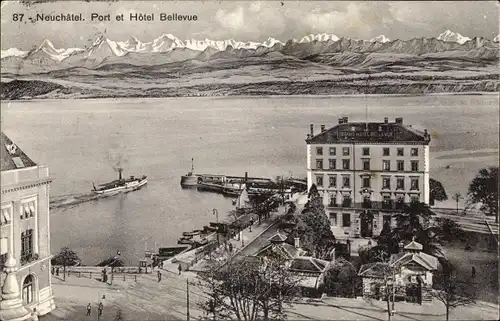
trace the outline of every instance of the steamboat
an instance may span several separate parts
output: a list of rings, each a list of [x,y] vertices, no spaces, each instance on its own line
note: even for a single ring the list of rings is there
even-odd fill
[[[93,188],[92,192],[96,194],[108,195],[115,194],[122,192],[134,191],[139,189],[147,183],[147,176],[145,175],[139,178],[132,176],[128,178],[122,178],[123,169],[119,167],[118,172],[118,179],[110,182],[98,185],[97,188],[93,183]]]

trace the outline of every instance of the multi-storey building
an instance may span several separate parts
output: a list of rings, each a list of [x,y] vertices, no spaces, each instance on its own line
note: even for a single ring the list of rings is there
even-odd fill
[[[342,117],[334,127],[326,129],[322,124],[320,132],[315,134],[312,123],[310,127],[311,131],[307,139],[307,177],[309,189],[314,183],[323,195],[326,212],[330,219],[332,230],[336,236],[355,237],[368,237],[379,234],[385,224],[394,225],[393,214],[405,204],[414,201],[429,204],[429,150],[430,136],[426,129],[422,132],[404,124],[402,118],[396,118],[394,122],[389,122],[387,117],[383,122],[348,122],[348,117]]]
[[[51,181],[47,166],[36,164],[17,146],[3,133],[1,133],[0,145],[1,153],[1,201],[0,224],[0,286],[2,293],[0,300],[0,320],[23,320],[34,312],[38,315],[44,315],[55,308],[51,287],[50,262],[51,257],[50,248],[49,213],[49,185]]]

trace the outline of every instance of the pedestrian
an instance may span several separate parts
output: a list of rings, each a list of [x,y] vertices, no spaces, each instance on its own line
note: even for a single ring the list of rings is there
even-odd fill
[[[251,217],[250,220],[249,232],[252,232],[252,227],[254,223],[253,217]]]
[[[163,269],[163,265],[164,263],[162,260],[160,263],[160,268]]]
[[[232,243],[229,243],[228,248],[229,248],[229,252],[232,253],[233,249],[233,247]]]
[[[180,276],[181,274],[182,268],[180,263],[178,266],[178,271]]]
[[[89,302],[86,308],[86,315],[89,316],[91,315],[91,305]]]
[[[56,276],[60,276],[59,275],[60,268],[58,266],[56,269]]]
[[[103,306],[102,302],[100,302],[98,308],[98,316],[102,316],[103,310]]]
[[[160,271],[158,271],[157,274],[158,280],[158,284],[161,280],[162,275]]]
[[[472,278],[475,278],[476,274],[476,270],[474,266],[472,266]]]
[[[55,273],[55,269],[53,265],[51,268],[51,274],[54,275]]]

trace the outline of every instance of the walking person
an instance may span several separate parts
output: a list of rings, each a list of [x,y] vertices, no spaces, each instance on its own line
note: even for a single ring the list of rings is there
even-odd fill
[[[59,275],[60,268],[58,266],[56,269],[56,276],[60,276]]]
[[[55,273],[55,269],[53,265],[51,268],[51,274],[54,275]]]
[[[474,266],[472,266],[472,278],[475,278],[476,274],[476,270]]]
[[[86,308],[86,315],[89,316],[91,315],[91,303],[88,303],[87,307]]]
[[[253,217],[251,217],[250,220],[249,232],[252,232],[252,227],[254,223]]]
[[[182,268],[180,264],[179,263],[178,268],[179,275],[181,275]]]
[[[157,274],[158,279],[158,283],[161,281],[162,275],[160,271],[158,271]]]
[[[103,304],[101,301],[98,306],[98,315],[99,317],[102,316],[103,310]]]

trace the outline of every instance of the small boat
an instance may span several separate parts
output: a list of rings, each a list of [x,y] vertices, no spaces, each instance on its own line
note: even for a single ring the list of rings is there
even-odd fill
[[[192,188],[197,186],[200,179],[200,176],[194,173],[194,160],[192,157],[192,164],[191,171],[190,171],[185,175],[181,176],[181,181],[180,183],[182,188]]]
[[[123,169],[119,167],[118,171],[119,175],[117,180],[112,181],[108,183],[98,185],[97,188],[93,183],[93,188],[91,191],[97,194],[101,194],[105,195],[112,194],[116,194],[121,192],[125,192],[134,191],[139,189],[147,183],[147,176],[145,175],[139,178],[132,176],[128,178],[123,179],[122,176]]]
[[[197,235],[198,235],[201,233],[198,231],[199,232],[193,231],[191,232],[184,232],[181,234],[185,237],[191,237]]]
[[[238,197],[241,193],[244,187],[244,181],[240,180],[235,181],[235,180],[228,182],[224,184],[223,189],[223,194],[226,196],[234,197]]]

